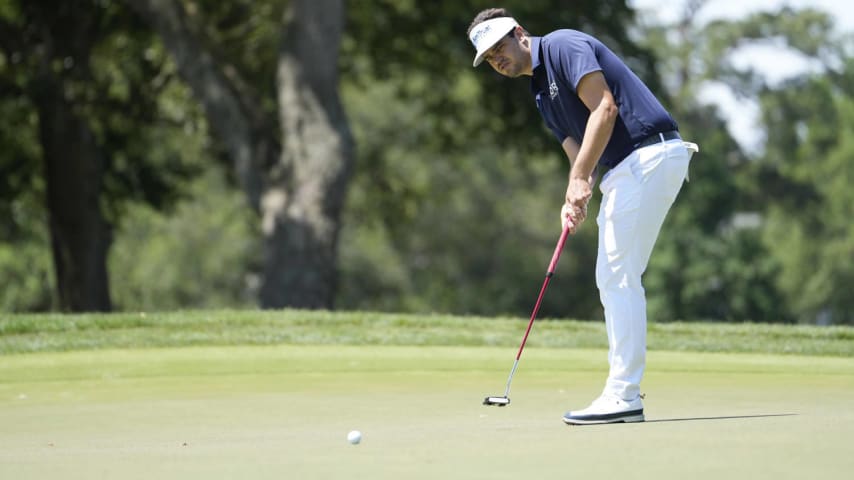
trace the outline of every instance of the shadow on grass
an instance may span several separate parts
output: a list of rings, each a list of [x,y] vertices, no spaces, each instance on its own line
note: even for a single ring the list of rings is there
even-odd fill
[[[722,420],[743,419],[790,416],[797,416],[797,413],[786,413],[782,414],[766,414],[754,415],[732,416],[702,417],[676,418],[645,420],[645,423],[681,422],[692,421],[705,421]]]

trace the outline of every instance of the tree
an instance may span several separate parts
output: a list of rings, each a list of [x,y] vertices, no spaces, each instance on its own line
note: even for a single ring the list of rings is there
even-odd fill
[[[852,172],[850,133],[852,129],[852,62],[850,58],[850,40],[835,35],[833,18],[827,13],[810,9],[797,10],[783,9],[775,13],[758,14],[748,18],[738,26],[749,38],[758,34],[779,39],[792,50],[811,60],[815,69],[802,72],[779,85],[753,81],[757,88],[752,92],[759,101],[766,139],[764,151],[750,166],[751,181],[745,190],[764,217],[759,232],[763,248],[775,262],[777,273],[772,284],[780,293],[780,302],[793,320],[811,323],[854,323],[854,305],[850,293],[854,270],[849,259],[854,258],[851,224],[854,202],[849,183]],[[742,77],[755,76],[750,72],[743,72]],[[724,32],[730,29],[717,27]]]
[[[843,45],[832,36],[833,20],[825,13],[810,9],[760,12],[737,21],[721,20],[699,26],[693,18],[705,1],[692,1],[678,25],[651,30],[650,45],[662,48],[660,57],[670,59],[664,74],[672,89],[681,92],[676,106],[689,132],[696,133],[702,152],[692,164],[692,181],[679,201],[690,208],[674,210],[659,242],[659,253],[653,259],[652,273],[648,285],[653,307],[662,319],[697,318],[744,321],[850,321],[852,306],[844,290],[852,278],[849,264],[838,259],[852,256],[850,236],[851,197],[837,180],[850,174],[846,157],[846,89],[850,89],[850,75],[842,66],[847,65]],[[763,151],[748,156],[732,141],[714,109],[697,106],[695,99],[703,84],[716,81],[730,87],[742,100],[759,102],[762,110],[761,129],[768,136]],[[753,43],[773,43],[823,63],[823,73],[806,72],[782,85],[770,85],[762,72],[735,64],[733,57],[739,48]]]
[[[252,86],[253,66],[250,61],[230,62],[224,57],[229,47],[217,44],[215,36],[206,34],[207,25],[196,3],[189,9],[179,0],[126,0],[156,31],[175,60],[178,70],[204,108],[208,121],[232,162],[241,186],[262,219],[265,255],[260,301],[263,307],[283,307],[330,308],[333,303],[337,273],[337,247],[340,217],[354,156],[349,126],[339,100],[337,62],[344,17],[343,1],[338,0],[294,0],[287,4],[280,27],[280,40],[275,50],[275,77],[263,80],[276,85],[275,91],[259,90]],[[236,2],[226,6],[225,28],[252,12],[249,3]],[[265,108],[271,93],[275,99],[277,117]]]
[[[58,3],[45,1],[6,2],[0,14],[3,61],[0,67],[0,83],[4,92],[3,104],[24,121],[4,127],[6,138],[16,137],[11,149],[0,156],[3,191],[0,202],[6,210],[22,199],[30,203],[35,192],[47,212],[59,309],[68,311],[109,310],[111,306],[105,263],[122,202],[140,197],[158,207],[166,204],[176,191],[170,183],[184,176],[181,166],[157,165],[140,157],[141,149],[133,138],[157,117],[155,83],[150,80],[159,74],[161,65],[156,53],[145,60],[144,51],[148,48],[146,34],[126,11],[110,3],[79,0]],[[32,226],[20,225],[9,230],[8,238],[14,240],[20,232],[32,231]]]
[[[762,230],[765,247],[779,260],[780,270],[775,282],[785,298],[785,303],[795,318],[802,322],[848,324],[854,323],[854,300],[850,293],[854,278],[854,231],[851,220],[854,216],[854,198],[850,184],[854,171],[854,143],[850,140],[854,129],[854,103],[851,99],[854,62],[848,60],[828,75],[808,74],[790,81],[778,89],[762,92],[761,99],[763,117],[768,129],[768,151],[758,162],[755,173],[770,190],[764,212],[767,218]]]
[[[103,178],[103,160],[93,132],[74,99],[92,78],[89,60],[98,36],[91,32],[100,12],[89,9],[81,9],[77,2],[66,3],[58,8],[38,2],[27,2],[18,19],[28,23],[16,25],[4,23],[4,44],[12,51],[10,56],[25,54],[33,72],[24,87],[39,117],[38,131],[44,161],[44,172],[51,239],[60,305],[69,310],[108,310],[110,306],[106,269],[106,254],[110,241],[110,230],[100,209],[99,199]]]

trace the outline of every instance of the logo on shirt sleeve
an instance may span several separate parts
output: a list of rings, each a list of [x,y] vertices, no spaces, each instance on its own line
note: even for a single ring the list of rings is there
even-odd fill
[[[549,91],[550,99],[553,101],[558,94],[558,88],[557,84],[554,81],[550,83],[549,87]]]

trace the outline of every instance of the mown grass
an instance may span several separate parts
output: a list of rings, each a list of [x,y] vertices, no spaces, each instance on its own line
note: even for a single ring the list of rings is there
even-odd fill
[[[515,348],[489,347],[315,345],[274,345],[98,350],[11,355],[0,358],[0,479],[219,479],[429,479],[610,478],[624,476],[630,463],[633,479],[751,480],[770,479],[846,479],[854,469],[854,458],[848,452],[854,441],[854,361],[846,357],[678,352],[651,352],[645,384],[647,423],[569,428],[559,418],[569,408],[587,403],[600,390],[607,371],[605,350],[539,348],[527,349],[514,383],[512,407],[498,409],[481,405],[484,395],[501,394]],[[353,428],[365,433],[360,446],[349,445],[344,437]],[[615,445],[630,444],[615,462]]]
[[[287,310],[267,311],[210,311],[144,312],[103,314],[47,314],[5,315],[0,318],[0,354],[116,348],[143,348],[232,345],[331,345],[517,346],[528,320],[523,318],[490,318],[465,316]],[[714,352],[742,352],[854,357],[854,328],[750,324],[667,323],[649,325],[648,345],[650,350]],[[561,348],[608,348],[603,322],[569,320],[537,319],[528,345]]]

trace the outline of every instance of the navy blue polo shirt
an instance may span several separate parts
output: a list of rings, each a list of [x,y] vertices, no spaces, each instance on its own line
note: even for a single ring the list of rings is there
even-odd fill
[[[561,143],[569,136],[581,145],[590,112],[577,94],[577,86],[583,76],[596,71],[602,71],[616,102],[619,113],[610,139],[599,161],[600,165],[612,168],[633,151],[639,142],[654,134],[678,129],[677,124],[645,84],[605,45],[590,35],[574,30],[565,29],[555,31],[543,37],[531,37],[531,44],[533,75],[531,87],[538,109],[547,125]]]

